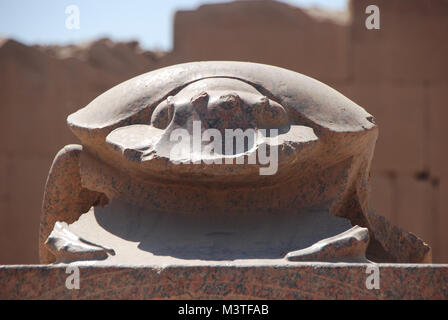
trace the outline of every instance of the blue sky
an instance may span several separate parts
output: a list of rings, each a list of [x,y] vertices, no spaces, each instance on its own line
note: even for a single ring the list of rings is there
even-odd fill
[[[28,44],[62,44],[75,43],[100,37],[106,36],[116,40],[138,40],[144,48],[149,49],[159,48],[167,50],[171,48],[172,38],[172,20],[175,11],[179,9],[193,9],[202,4],[229,1],[203,0],[120,0],[41,0],[37,1],[29,0],[0,0],[0,37],[11,37]],[[315,6],[334,9],[346,9],[346,0],[282,0],[286,2],[298,6],[306,7]],[[76,5],[80,11],[80,30],[70,30],[65,27],[66,15],[65,10],[68,5]]]

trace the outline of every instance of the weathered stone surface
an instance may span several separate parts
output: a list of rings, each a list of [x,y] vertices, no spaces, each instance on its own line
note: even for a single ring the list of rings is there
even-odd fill
[[[64,123],[67,116],[105,90],[127,78],[127,76],[113,74],[72,57],[58,58],[47,55],[39,49],[25,45],[10,39],[1,39],[0,44],[0,116],[0,139],[2,147],[0,154],[0,162],[1,184],[5,185],[0,197],[2,218],[5,223],[0,223],[0,263],[37,263],[40,258],[35,244],[39,237],[39,213],[42,203],[42,192],[54,154],[63,146],[74,141],[73,136]],[[147,70],[143,67],[138,73]],[[16,225],[14,229],[9,226]]]
[[[97,245],[82,238],[72,233],[68,228],[67,222],[56,222],[53,230],[47,239],[46,246],[56,258],[56,262],[79,260],[89,260],[106,259],[109,254],[113,255],[115,254],[114,250],[103,246]]]
[[[42,250],[42,243],[46,241],[52,230],[54,225],[59,221],[70,223],[75,221],[83,213],[88,211],[92,205],[103,205],[108,202],[101,193],[88,190],[82,187],[79,169],[79,159],[82,147],[78,145],[67,145],[56,156],[50,170],[45,188],[44,201],[43,199],[41,222],[40,235],[41,243],[40,241],[39,252],[41,259],[48,260],[48,256],[54,256],[46,250]]]
[[[398,0],[394,1],[380,0],[373,2],[366,0],[351,1],[352,13],[354,18],[352,27],[353,63],[353,75],[357,81],[377,83],[388,81],[420,83],[427,81],[446,81],[446,74],[447,66],[445,58],[448,54],[448,44],[446,40],[446,36],[448,29],[448,21],[446,17],[448,10],[448,4],[445,0],[423,1],[414,1]],[[368,30],[365,26],[367,15],[364,10],[374,3],[380,10],[380,30]]]
[[[68,146],[57,155],[50,172],[44,199],[40,238],[41,262],[55,262],[45,243],[55,221],[67,221],[71,232],[97,245],[113,248],[118,254],[105,260],[106,264],[138,262],[160,264],[165,258],[213,261],[244,259],[278,259],[311,246],[313,253],[298,259],[345,261],[368,258],[376,261],[431,262],[429,247],[416,237],[394,227],[370,210],[368,203],[369,170],[377,134],[374,118],[363,109],[333,89],[315,80],[288,70],[266,65],[237,62],[198,62],[167,67],[136,77],[107,91],[84,108],[69,116],[67,122],[84,146]],[[189,140],[182,140],[181,153],[173,153],[180,140],[172,140],[171,135],[181,129],[191,138],[213,130],[227,139],[227,130],[234,129],[254,134],[244,147],[207,154],[201,148],[210,146],[210,140],[199,139],[199,146]],[[267,148],[275,157],[275,171],[264,175],[259,153]],[[81,216],[91,206],[108,204],[106,208]],[[332,245],[321,246],[318,241],[328,238]],[[227,147],[227,142],[218,141],[218,147]],[[346,231],[356,224],[365,227]],[[367,229],[372,240],[368,248]],[[257,161],[251,163],[244,161],[252,157]],[[352,238],[345,236],[357,229]],[[276,133],[265,134],[268,129]]]
[[[427,94],[424,88],[416,85],[399,85],[391,86],[387,84],[374,85],[358,83],[351,86],[344,93],[357,103],[363,106],[373,114],[380,130],[372,167],[373,172],[383,174],[390,172],[406,174],[410,176],[428,169],[428,154],[426,146],[428,145],[428,136],[426,131],[428,106],[426,99]]]
[[[383,174],[377,174],[372,174],[371,183],[370,206],[376,209],[375,210],[386,218],[393,224],[397,224],[394,205],[397,191],[395,186],[395,182],[393,177]]]
[[[340,19],[333,12],[298,9],[275,1],[250,1],[253,3],[225,3],[204,6],[195,11],[182,12],[174,16],[174,50],[165,56],[158,52],[144,52],[133,42],[116,44],[104,38],[91,43],[66,46],[27,46],[9,39],[0,41],[0,122],[0,139],[3,147],[0,157],[2,182],[7,186],[1,195],[0,263],[38,263],[38,256],[35,244],[38,238],[39,210],[47,173],[54,155],[61,146],[75,141],[63,122],[67,116],[108,88],[132,76],[163,66],[188,61],[216,59],[255,61],[277,65],[310,75],[329,84],[374,114],[379,122],[380,134],[375,155],[373,175],[395,173],[405,174],[409,180],[422,168],[431,181],[442,181],[447,177],[445,165],[444,113],[447,61],[446,57],[447,7],[444,1],[413,0],[411,4],[406,1],[377,1],[381,11],[381,30],[366,30],[365,25],[367,1],[355,1],[342,16],[352,15],[352,20]],[[400,215],[400,220],[392,223],[405,223],[412,230],[426,224],[426,219],[446,223],[439,230],[436,239],[442,239],[448,224],[433,210],[419,211],[420,205],[408,208],[413,226],[406,221],[406,215]],[[374,204],[380,214],[389,215],[381,209],[389,207],[389,197],[386,193],[383,199],[376,197]],[[434,249],[434,257],[445,252],[448,241],[438,240],[431,244]],[[432,201],[427,207],[434,207],[443,200],[437,188],[430,190]],[[8,225],[16,225],[19,230],[14,230]],[[396,190],[397,195],[407,190]],[[389,89],[379,91],[379,86]]]
[[[242,215],[228,214],[217,214],[213,211],[188,213],[182,211],[168,212],[155,212],[133,207],[128,204],[112,201],[108,206],[94,208],[69,226],[69,231],[85,239],[92,240],[106,247],[114,248],[116,255],[109,255],[106,260],[94,262],[95,264],[114,265],[124,263],[162,265],[173,263],[216,263],[216,261],[238,261],[250,259],[254,261],[274,259],[282,262],[286,253],[295,250],[305,248],[324,238],[332,237],[351,228],[349,220],[333,216],[324,210],[312,210],[299,214],[292,212],[284,212],[280,214],[255,213]],[[338,261],[358,258],[357,255],[334,254],[333,258]],[[306,261],[325,261],[324,256]]]
[[[113,266],[104,267],[80,265],[80,290],[68,290],[65,285],[67,277],[66,267],[75,265],[39,266],[0,266],[0,299],[189,299],[367,299],[448,299],[448,265],[382,264],[376,264],[282,263],[275,262],[267,263],[229,263],[213,265],[169,265],[161,267],[141,266]],[[366,273],[367,267],[379,267],[380,277],[379,289],[367,289],[366,281],[370,273]]]
[[[333,237],[321,240],[309,247],[304,249],[288,253],[286,257],[289,261],[326,261],[330,262],[334,260],[338,261],[342,257],[356,261],[365,261],[367,260],[365,256],[366,251],[369,240],[369,233],[367,228],[363,228],[356,226],[344,232]]]
[[[397,183],[400,192],[396,198],[396,211],[397,221],[400,221],[398,225],[403,228],[411,232],[425,240],[429,245],[436,242],[437,233],[437,225],[436,216],[434,213],[435,205],[433,190],[433,185],[428,181],[421,181],[417,180],[412,177],[404,177],[398,176]],[[424,220],[420,219],[419,212],[426,213]]]
[[[444,258],[441,258],[446,250],[444,245],[446,242],[442,240],[445,234],[444,229],[446,225],[445,217],[447,211],[439,207],[444,200],[444,196],[442,192],[439,180],[430,176],[417,177],[414,175],[378,174],[372,177],[372,188],[371,205],[379,213],[387,218],[392,224],[400,227],[414,234],[423,239],[432,249],[433,262],[442,263]]]
[[[448,179],[447,181],[448,176],[445,176],[441,181],[438,187],[438,201],[436,204],[436,220],[437,230],[436,228],[437,236],[437,242],[446,244],[448,241],[448,231],[447,233],[445,227],[448,223]],[[448,260],[448,249],[444,246],[439,246],[437,249],[438,256],[437,262],[441,263]]]
[[[0,256],[0,263],[14,262],[18,263],[23,262],[32,262],[38,260],[38,251],[35,243],[39,241],[39,223],[40,217],[39,213],[32,215],[30,212],[30,202],[41,208],[42,201],[42,191],[45,187],[45,180],[48,173],[43,173],[49,169],[48,160],[37,156],[13,156],[3,153],[0,157],[0,164],[2,167],[0,170],[0,196],[3,201],[0,207],[0,247],[1,251]],[[38,194],[36,188],[42,189]],[[29,245],[34,242],[33,246]]]
[[[415,235],[389,223],[386,218],[378,214],[373,210],[369,212],[369,224],[375,232],[373,236],[380,242],[383,247],[383,251],[375,245],[372,247],[372,258],[376,258],[376,261],[388,261],[392,259],[397,262],[404,263],[411,261],[426,263],[430,263],[432,260],[432,256],[430,247]]]
[[[448,127],[444,121],[448,116],[448,110],[447,106],[448,96],[448,86],[447,82],[442,84],[436,85],[428,88],[429,102],[428,106],[429,110],[429,118],[428,120],[431,125],[429,126],[428,145],[428,150],[431,174],[440,179],[440,178],[448,176],[448,151],[446,138],[448,137]]]
[[[276,1],[235,1],[230,3],[202,5],[197,10],[176,12],[174,23],[174,34],[173,53],[167,56],[168,63],[172,63],[211,60],[226,60],[249,61],[273,65],[293,70],[316,78],[323,81],[344,81],[350,77],[350,39],[349,16],[348,12],[334,12],[326,10],[311,9],[307,10]]]

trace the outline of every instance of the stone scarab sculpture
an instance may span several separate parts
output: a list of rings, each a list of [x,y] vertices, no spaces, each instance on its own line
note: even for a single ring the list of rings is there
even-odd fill
[[[369,208],[368,195],[369,172],[378,130],[373,117],[359,106],[338,92],[318,81],[289,70],[261,64],[237,62],[198,62],[177,65],[153,71],[122,83],[102,94],[84,108],[70,115],[67,120],[70,128],[83,144],[66,146],[57,154],[50,171],[45,190],[40,235],[40,257],[43,264],[58,261],[94,260],[98,263],[165,263],[265,259],[287,263],[299,261],[357,261],[430,262],[430,248],[417,237],[391,225]]]

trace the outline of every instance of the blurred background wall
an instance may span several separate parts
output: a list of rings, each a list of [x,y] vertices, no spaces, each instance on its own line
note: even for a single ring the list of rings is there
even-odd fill
[[[65,125],[66,117],[109,88],[131,77],[166,65],[197,60],[238,60],[265,63],[291,69],[315,78],[337,89],[376,117],[380,130],[372,171],[372,206],[395,224],[418,235],[433,247],[434,262],[448,262],[448,125],[448,0],[377,0],[373,1],[355,0],[350,2],[346,13],[316,9],[300,9],[277,1],[241,1],[201,6],[195,10],[176,12],[174,19],[174,40],[172,52],[154,52],[142,50],[137,42],[114,42],[105,38],[80,45],[58,46],[28,46],[9,38],[0,41],[0,264],[38,263],[38,231],[41,201],[47,174],[54,156],[65,144],[78,142]],[[380,30],[367,30],[365,8],[373,3],[380,8]]]

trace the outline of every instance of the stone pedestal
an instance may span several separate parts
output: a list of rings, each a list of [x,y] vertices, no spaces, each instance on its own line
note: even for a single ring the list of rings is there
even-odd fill
[[[214,61],[182,64],[157,70],[129,80],[109,90],[67,118],[67,124],[82,144],[65,146],[56,156],[49,173],[44,195],[40,231],[40,266],[0,266],[0,298],[73,299],[377,299],[432,299],[448,297],[448,265],[431,265],[431,249],[425,242],[414,235],[392,225],[369,206],[368,195],[371,163],[378,131],[374,117],[348,98],[320,82],[289,70],[254,63]]]
[[[162,266],[96,266],[79,263],[50,265],[22,265],[0,266],[0,299],[226,299],[448,299],[448,265],[424,264],[307,263],[295,263],[272,261],[259,261],[255,262],[242,261],[238,263],[218,263]],[[80,289],[67,289],[66,284],[67,278],[73,275],[73,271],[66,273],[68,267],[79,266],[79,280]],[[365,284],[373,270],[366,271],[369,266],[379,267],[379,289],[368,289]]]

